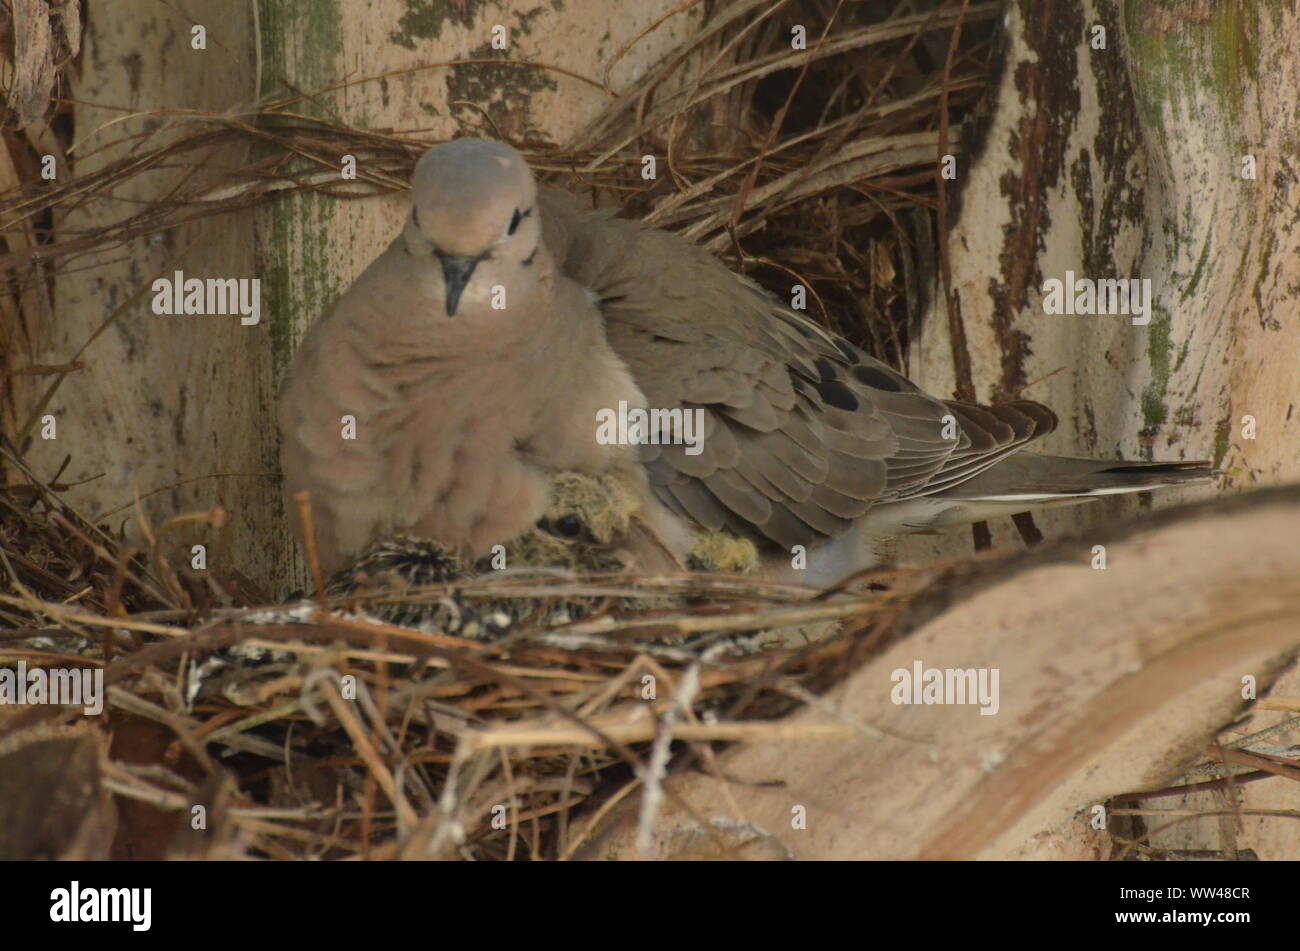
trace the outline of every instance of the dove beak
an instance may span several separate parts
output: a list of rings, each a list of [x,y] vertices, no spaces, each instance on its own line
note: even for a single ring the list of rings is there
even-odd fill
[[[440,259],[444,278],[446,312],[450,317],[455,315],[462,294],[480,259],[476,257],[462,257],[443,255]]]

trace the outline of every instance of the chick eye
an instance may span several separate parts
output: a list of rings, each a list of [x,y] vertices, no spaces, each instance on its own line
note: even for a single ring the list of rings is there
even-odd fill
[[[559,535],[566,538],[576,538],[582,533],[582,522],[575,516],[570,514],[560,517],[554,524],[555,532]]]

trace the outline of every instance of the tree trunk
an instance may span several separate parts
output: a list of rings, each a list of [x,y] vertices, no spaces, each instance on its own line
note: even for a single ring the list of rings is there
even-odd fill
[[[1081,3],[1020,1],[1009,6],[1007,55],[990,124],[958,176],[955,222],[948,243],[975,388],[983,399],[1023,395],[1056,408],[1063,422],[1043,448],[1072,455],[1169,459],[1210,458],[1226,471],[1224,487],[1243,488],[1295,481],[1300,474],[1300,414],[1294,413],[1300,369],[1300,325],[1292,319],[1300,292],[1300,234],[1294,227],[1300,196],[1294,149],[1300,118],[1295,90],[1300,79],[1300,19],[1291,4],[1089,0]],[[1044,282],[1065,279],[1068,271],[1088,280],[1147,278],[1153,293],[1150,323],[1138,326],[1125,316],[1070,316],[1044,313]],[[933,392],[952,392],[957,384],[947,310],[939,293],[910,355],[914,379]],[[1049,536],[1129,518],[1145,502],[1128,497],[1035,516]],[[947,537],[942,544],[918,541],[906,550],[914,558],[970,551],[966,539]],[[1209,486],[1156,494],[1148,504],[1162,507],[1216,492]],[[999,542],[1015,543],[1009,523],[993,526]]]
[[[150,282],[179,268],[196,277],[255,277],[251,221],[215,217],[74,259],[54,274],[52,314],[28,313],[20,332],[7,327],[6,369],[83,363],[64,377],[47,406],[42,404],[56,374],[16,376],[7,415],[10,438],[30,438],[26,461],[39,477],[73,485],[65,497],[86,515],[138,537],[132,500],[138,492],[155,523],[181,512],[223,504],[232,515],[225,531],[195,529],[186,540],[207,543],[215,565],[235,563],[254,575],[266,564],[265,548],[251,543],[275,497],[274,455],[268,451],[270,363],[259,341],[266,327],[245,327],[230,317],[156,316]],[[203,21],[195,24],[174,7],[147,0],[87,4],[82,70],[71,91],[76,101],[71,154],[56,156],[58,181],[89,175],[117,159],[174,141],[183,131],[178,113],[191,110],[221,112],[249,101],[254,91],[254,54],[247,2],[218,0],[203,5]],[[169,193],[184,179],[219,184],[222,167],[247,162],[246,146],[209,148],[199,168],[168,167],[141,174],[116,188],[112,197],[57,214],[53,225],[60,238],[102,227]],[[21,432],[32,415],[53,417],[53,427]],[[207,49],[191,48],[192,28],[206,27]]]

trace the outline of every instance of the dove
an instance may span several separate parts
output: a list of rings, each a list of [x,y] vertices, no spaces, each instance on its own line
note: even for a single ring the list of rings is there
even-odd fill
[[[530,527],[545,509],[548,474],[561,471],[622,472],[634,481],[646,481],[632,446],[597,443],[593,421],[601,408],[645,403],[627,368],[609,347],[590,292],[558,272],[542,238],[532,173],[515,150],[490,142],[428,153],[416,167],[411,215],[401,233],[321,319],[311,325],[294,357],[279,403],[282,466],[288,494],[307,491],[321,568],[332,573],[371,542],[401,533],[440,540],[460,557],[475,559]]]
[[[462,138],[430,149],[415,167],[411,214],[400,236],[306,335],[281,401],[284,472],[289,490],[308,489],[323,551],[335,562],[387,533],[414,528],[475,557],[528,529],[543,512],[547,472],[614,473],[637,494],[638,564],[655,565],[655,548],[683,566],[702,537],[718,532],[756,547],[767,575],[824,585],[880,562],[897,536],[1100,497],[1207,481],[1209,462],[1094,460],[1042,454],[1025,449],[1059,423],[1050,408],[1027,399],[984,405],[929,395],[896,370],[790,308],[704,250],[670,233],[582,206],[563,192],[538,186],[520,153],[501,142]],[[615,445],[597,438],[599,414],[616,408],[695,412],[702,430],[694,444],[663,430]],[[340,415],[356,417],[356,439],[339,439]],[[808,560],[796,571],[791,555],[803,551]]]

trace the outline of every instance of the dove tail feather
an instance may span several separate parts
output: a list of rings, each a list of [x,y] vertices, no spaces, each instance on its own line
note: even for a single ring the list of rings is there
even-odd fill
[[[1148,491],[1209,481],[1213,476],[1212,464],[1206,461],[1182,462],[1124,462],[1112,460],[1096,460],[1020,452],[975,477],[939,494],[941,498],[989,502],[1016,502],[1031,505],[1047,504],[1056,501]]]
[[[910,533],[922,533],[1035,509],[1081,504],[1106,496],[1128,494],[1207,482],[1215,475],[1209,462],[1131,462],[1083,459],[1023,452],[1007,458],[959,485],[934,493],[876,507],[859,527],[864,537],[879,540]]]

